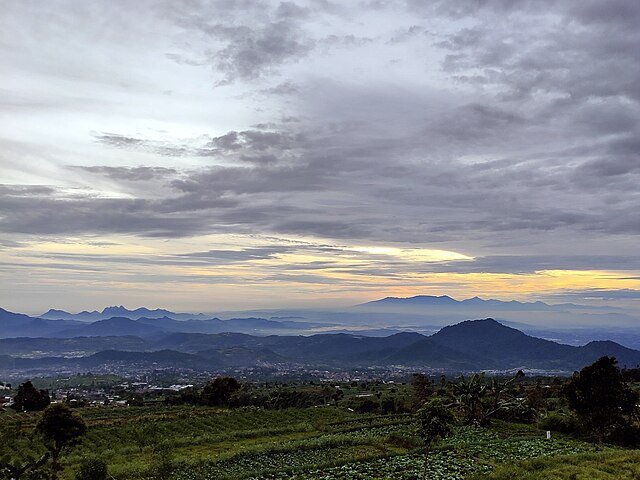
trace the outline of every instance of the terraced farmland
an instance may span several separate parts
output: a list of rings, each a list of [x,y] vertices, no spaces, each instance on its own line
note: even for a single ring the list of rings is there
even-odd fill
[[[71,480],[82,458],[98,453],[108,464],[110,474],[117,480],[151,479],[153,468],[161,457],[173,466],[170,478],[178,480],[251,479],[290,480],[294,479],[414,479],[418,478],[449,479],[483,478],[490,472],[526,460],[595,453],[597,446],[568,438],[556,437],[549,441],[535,426],[497,423],[491,428],[457,426],[453,435],[439,444],[429,456],[426,464],[414,417],[408,414],[382,415],[356,414],[343,408],[331,407],[280,410],[248,409],[231,410],[200,407],[157,407],[104,408],[80,410],[89,427],[89,434],[66,458],[63,478]],[[25,421],[21,428],[31,429],[30,421]],[[605,453],[617,451],[605,448]]]

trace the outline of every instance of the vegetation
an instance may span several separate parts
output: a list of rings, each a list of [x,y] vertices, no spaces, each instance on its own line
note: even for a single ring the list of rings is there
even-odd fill
[[[68,448],[77,442],[79,438],[86,434],[86,424],[81,418],[73,414],[70,408],[63,404],[52,404],[45,409],[41,418],[36,425],[36,431],[42,435],[45,446],[50,453],[52,462],[51,467],[51,480],[56,480],[58,473],[62,468],[60,464],[60,456],[65,448]]]
[[[106,480],[108,475],[107,464],[102,459],[89,457],[81,462],[77,473],[75,476],[75,480]]]
[[[0,479],[41,480],[56,478],[74,480],[113,478],[117,480],[300,479],[407,479],[536,478],[579,479],[635,478],[639,453],[616,446],[635,447],[636,412],[626,402],[635,397],[633,384],[625,381],[612,359],[604,358],[569,379],[527,378],[521,374],[508,378],[490,378],[482,374],[450,379],[417,375],[404,384],[375,382],[272,384],[245,384],[226,376],[172,395],[154,396],[138,394],[142,399],[141,406],[104,406],[71,408],[58,402],[42,412],[0,412],[0,435],[7,440],[0,445]],[[585,413],[594,407],[594,398],[613,409],[606,421]],[[600,430],[607,421],[616,426]],[[552,430],[552,439],[547,439],[545,430]]]
[[[640,451],[609,451],[605,452],[546,458],[538,458],[511,466],[501,466],[494,472],[481,478],[488,480],[510,480],[516,478],[520,480],[537,480],[542,479],[565,480],[587,479],[592,480],[609,480],[632,479],[640,478]]]
[[[638,393],[632,390],[623,382],[621,373],[617,367],[615,358],[607,357],[602,357],[591,365],[586,367],[572,377],[564,389],[569,406],[577,415],[583,428],[601,443],[607,438],[611,438],[619,432],[624,431],[629,431],[631,424],[630,416],[635,412],[638,401]]]
[[[428,455],[434,443],[449,436],[452,432],[452,427],[454,423],[454,417],[452,413],[444,404],[441,398],[434,398],[429,401],[418,411],[419,427],[419,435],[425,446],[425,469],[428,464]]]
[[[19,386],[17,393],[14,398],[14,403],[13,408],[18,411],[42,411],[49,405],[51,400],[47,391],[45,390],[37,390],[29,380]]]

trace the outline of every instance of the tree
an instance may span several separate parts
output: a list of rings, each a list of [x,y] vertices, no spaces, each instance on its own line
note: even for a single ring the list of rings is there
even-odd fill
[[[49,394],[46,390],[37,390],[29,380],[19,386],[16,396],[14,398],[14,403],[13,408],[18,411],[43,411],[51,402]]]
[[[152,450],[152,456],[149,471],[153,480],[169,480],[172,476],[174,465],[171,447],[170,443],[166,441],[160,441],[155,443]]]
[[[228,405],[230,399],[233,393],[240,389],[240,384],[234,377],[217,377],[216,379],[207,383],[203,389],[201,395],[201,402],[206,405],[219,406]]]
[[[414,404],[418,407],[422,406],[428,399],[433,393],[433,387],[432,383],[429,378],[425,374],[420,373],[413,374],[411,383],[413,396],[414,400]]]
[[[471,425],[486,425],[498,412],[514,408],[520,408],[522,403],[509,394],[509,389],[516,379],[520,379],[523,374],[519,372],[514,377],[503,381],[495,377],[486,382],[484,373],[474,374],[467,378],[462,375],[452,387],[456,405],[461,412],[465,423]]]
[[[628,416],[635,412],[638,395],[623,382],[622,375],[617,366],[617,359],[605,356],[574,374],[563,390],[570,408],[575,412],[581,422],[582,427],[595,436],[599,444],[615,430],[629,425]]]
[[[76,443],[82,436],[86,434],[86,425],[80,416],[74,415],[68,406],[64,404],[51,404],[44,411],[42,417],[36,426],[36,431],[42,435],[46,448],[50,451],[52,462],[52,467],[51,480],[56,480],[58,473],[61,469],[59,460],[61,454],[64,449]]]
[[[434,398],[418,411],[419,423],[419,435],[425,446],[425,477],[426,479],[427,461],[429,452],[434,443],[450,435],[452,427],[454,423],[454,417],[450,410],[446,407],[440,398]]]

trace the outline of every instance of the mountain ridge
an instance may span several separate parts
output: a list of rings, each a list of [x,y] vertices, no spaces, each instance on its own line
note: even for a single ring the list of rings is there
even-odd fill
[[[384,337],[369,337],[350,334],[284,335],[259,336],[235,333],[204,334],[194,333],[173,333],[149,336],[137,341],[135,336],[123,337],[97,337],[110,339],[97,341],[93,336],[66,340],[75,354],[84,342],[94,348],[81,357],[67,357],[46,355],[41,358],[21,358],[15,347],[12,356],[3,359],[2,364],[22,368],[51,368],[56,365],[81,369],[99,366],[110,368],[112,362],[157,365],[168,367],[186,367],[205,370],[216,366],[235,367],[254,366],[271,363],[312,367],[343,368],[356,368],[406,366],[453,372],[522,369],[571,372],[588,364],[605,355],[618,357],[620,365],[633,367],[640,364],[640,351],[631,349],[611,341],[596,341],[580,346],[567,345],[531,336],[489,318],[479,320],[469,320],[445,327],[429,336],[413,332],[404,332]],[[122,350],[117,338],[127,339],[128,350]],[[16,346],[20,339],[0,342],[0,348],[5,344]],[[30,339],[32,348],[48,339]],[[24,340],[24,348],[29,348],[29,342]]]
[[[534,302],[523,302],[515,300],[505,301],[494,299],[483,299],[477,296],[461,300],[457,300],[447,295],[417,295],[409,297],[396,297],[390,296],[356,305],[355,308],[398,307],[408,306],[406,307],[429,306],[447,308],[485,307],[495,309],[524,311],[533,310],[537,311],[544,310],[572,309],[593,310],[615,310],[615,307],[605,307],[575,304],[571,303],[553,304],[548,304],[539,300]]]

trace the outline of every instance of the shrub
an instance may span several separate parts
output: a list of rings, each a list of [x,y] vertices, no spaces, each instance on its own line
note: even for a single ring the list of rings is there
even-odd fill
[[[616,425],[607,437],[607,441],[613,444],[629,447],[637,447],[640,443],[640,430],[637,426],[629,424]]]
[[[105,462],[98,458],[84,458],[81,463],[78,472],[76,473],[75,480],[107,480],[107,466]]]
[[[576,433],[579,429],[579,422],[575,415],[571,414],[566,414],[558,412],[547,412],[540,420],[539,425],[541,429],[554,431],[569,434]]]

